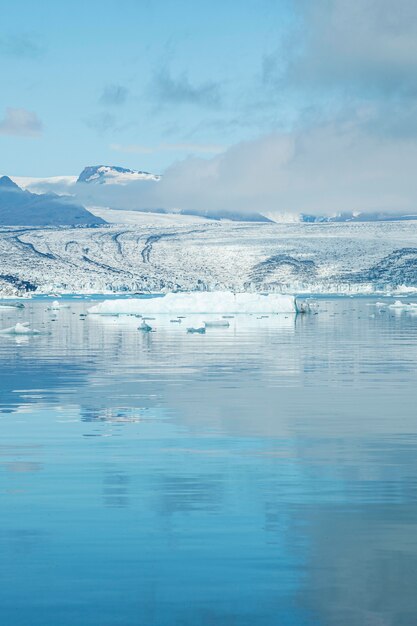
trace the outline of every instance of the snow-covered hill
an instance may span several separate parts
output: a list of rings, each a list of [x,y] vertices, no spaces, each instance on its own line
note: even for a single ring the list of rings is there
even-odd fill
[[[294,292],[299,293],[363,293],[417,290],[417,221],[380,223],[284,224],[255,224],[211,221],[187,217],[185,222],[162,222],[148,214],[142,223],[115,224],[89,229],[57,228],[0,228],[0,290],[35,290],[42,293],[55,292],[91,292],[102,293],[113,291],[215,290]]]
[[[138,180],[146,180],[159,181],[161,176],[142,171],[133,170],[117,166],[99,165],[94,166],[88,166],[83,169],[77,180],[78,183],[111,184],[125,185]]]

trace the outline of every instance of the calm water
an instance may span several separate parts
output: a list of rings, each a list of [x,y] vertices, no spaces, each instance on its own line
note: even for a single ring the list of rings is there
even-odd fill
[[[320,302],[319,314],[301,317],[239,318],[227,329],[210,329],[205,336],[185,334],[185,324],[158,323],[156,334],[139,333],[135,318],[79,318],[89,302],[77,299],[55,315],[46,311],[46,301],[30,302],[22,312],[0,312],[0,328],[23,320],[51,333],[28,338],[0,337],[0,624],[7,626],[325,626],[410,626],[417,623],[417,318],[409,314],[379,313],[365,300],[343,299]]]

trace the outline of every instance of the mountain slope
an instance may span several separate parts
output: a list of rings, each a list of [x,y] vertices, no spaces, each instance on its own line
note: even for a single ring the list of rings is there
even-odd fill
[[[82,206],[77,204],[70,198],[56,195],[52,193],[42,194],[36,194],[23,190],[7,176],[2,176],[0,180],[0,225],[48,226],[75,225],[84,225],[89,226],[106,224],[103,219],[92,214]]]

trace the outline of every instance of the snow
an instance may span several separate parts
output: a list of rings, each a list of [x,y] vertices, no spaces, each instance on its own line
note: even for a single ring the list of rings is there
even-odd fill
[[[130,314],[181,314],[185,313],[214,314],[226,313],[241,314],[266,313],[296,313],[294,295],[268,294],[220,292],[193,292],[191,293],[169,293],[161,297],[142,299],[138,298],[114,300],[107,300],[92,307],[88,310],[89,314],[109,315]]]
[[[156,175],[148,172],[132,170],[103,165],[104,166],[88,166],[81,174],[83,182],[90,183],[98,182],[102,184],[108,184],[125,185],[131,182],[142,180],[160,181],[161,175]]]

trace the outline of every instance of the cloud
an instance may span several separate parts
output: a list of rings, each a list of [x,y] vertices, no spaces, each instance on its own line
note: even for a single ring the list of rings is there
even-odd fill
[[[317,88],[338,90],[345,96],[377,97],[383,95],[415,96],[417,92],[417,3],[413,0],[398,0],[393,8],[392,0],[364,0],[347,2],[343,0],[293,0],[298,13],[299,21],[288,44],[285,73],[281,61],[282,49],[275,55],[265,55],[263,61],[263,76],[265,82],[273,82],[276,78],[277,84],[302,87],[306,89]]]
[[[127,88],[121,85],[115,84],[111,84],[105,86],[99,99],[100,104],[111,106],[118,106],[123,105],[126,101],[129,93]]]
[[[40,135],[43,127],[42,123],[37,114],[22,108],[7,108],[4,118],[0,122],[0,135],[22,136],[29,137],[36,137]]]
[[[0,36],[0,55],[18,58],[26,58],[33,59],[41,57],[44,54],[45,50],[44,46],[38,41],[36,37],[26,34],[14,34],[16,35]]]
[[[253,212],[297,214],[308,213],[321,215],[355,211],[417,213],[417,182],[414,171],[417,160],[417,143],[408,137],[384,137],[369,131],[367,120],[357,116],[356,120],[342,119],[306,130],[283,133],[271,133],[257,139],[236,144],[221,153],[208,158],[193,156],[177,162],[165,171],[160,181],[136,181],[125,186],[115,185],[77,185],[71,190],[82,204],[89,206],[103,206],[127,209],[172,209]]]
[[[342,211],[417,211],[417,184],[414,174],[417,151],[416,143],[407,139],[386,140],[371,133],[359,122],[353,124],[349,120],[292,133],[270,134],[256,140],[237,144],[222,154],[208,160],[193,158],[174,165],[166,171],[160,185],[156,190],[155,206],[179,206],[186,209],[201,209],[281,212],[330,214]]]
[[[152,147],[139,144],[111,144],[110,148],[115,151],[123,153],[151,154],[163,152],[182,152],[194,154],[202,153],[203,154],[216,154],[225,151],[225,146],[221,144],[210,144],[188,143],[163,143]]]
[[[186,72],[174,77],[171,73],[169,69],[166,67],[157,72],[154,76],[151,89],[153,97],[161,106],[173,104],[180,105],[195,105],[207,107],[211,107],[219,105],[221,100],[219,84],[215,82],[206,82],[198,84],[193,84],[190,80]]]

